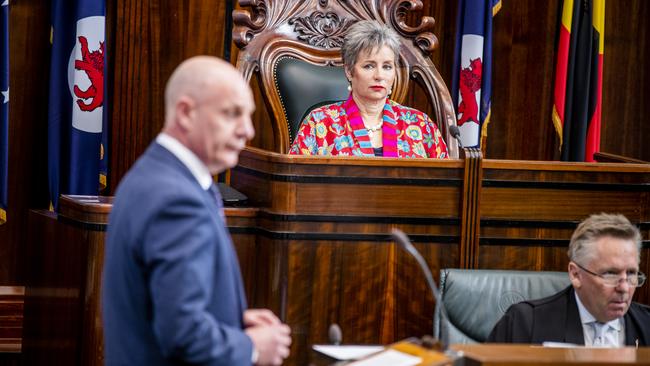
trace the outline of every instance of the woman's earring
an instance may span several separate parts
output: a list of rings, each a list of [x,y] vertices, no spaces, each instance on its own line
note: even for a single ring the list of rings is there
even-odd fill
[[[351,82],[349,82],[347,88],[347,89],[350,93],[352,91]]]
[[[392,88],[390,89],[388,89],[387,96],[390,96],[392,93]]]

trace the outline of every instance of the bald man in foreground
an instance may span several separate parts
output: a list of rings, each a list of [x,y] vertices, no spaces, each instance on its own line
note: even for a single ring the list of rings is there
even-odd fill
[[[224,222],[220,197],[211,176],[237,165],[239,153],[254,135],[251,117],[254,107],[252,93],[241,75],[229,64],[217,58],[202,56],[184,61],[170,77],[165,90],[165,124],[163,130],[118,185],[108,227],[102,289],[102,307],[106,365],[279,365],[288,355],[291,341],[289,327],[281,322],[271,311],[263,309],[246,310],[246,301],[237,257]]]

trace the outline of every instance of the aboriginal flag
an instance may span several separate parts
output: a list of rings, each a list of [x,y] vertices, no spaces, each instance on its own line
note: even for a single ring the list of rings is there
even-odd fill
[[[554,89],[553,123],[560,139],[561,151],[561,159],[565,161],[593,161],[593,154],[600,149],[602,79],[603,65],[605,0],[564,0],[562,6]]]

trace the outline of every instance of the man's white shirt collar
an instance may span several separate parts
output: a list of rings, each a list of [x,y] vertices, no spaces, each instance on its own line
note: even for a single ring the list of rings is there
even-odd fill
[[[172,136],[161,132],[156,138],[156,142],[172,153],[175,156],[186,166],[204,190],[208,190],[213,183],[213,179],[207,167],[194,153]]]
[[[586,308],[581,301],[576,291],[574,292],[582,325],[586,345],[593,343],[593,322],[597,322],[597,320]],[[609,335],[614,337],[613,344],[618,344],[618,346],[623,346],[625,341],[625,336],[622,331],[623,325],[623,318],[618,318],[605,323],[609,327],[617,332]]]
[[[581,301],[576,291],[575,295],[581,321],[583,325],[592,323],[598,321],[586,308]],[[618,331],[620,331],[621,326],[620,322],[620,318],[612,320],[606,324]]]

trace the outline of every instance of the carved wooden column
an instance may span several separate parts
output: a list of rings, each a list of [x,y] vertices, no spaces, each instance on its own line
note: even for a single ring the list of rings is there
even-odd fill
[[[480,226],[480,199],[482,179],[482,154],[480,148],[464,148],[461,152],[462,158],[464,158],[464,169],[463,192],[461,198],[462,215],[461,220],[461,240],[459,257],[460,259],[459,268],[478,268],[478,257]]]

